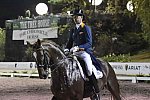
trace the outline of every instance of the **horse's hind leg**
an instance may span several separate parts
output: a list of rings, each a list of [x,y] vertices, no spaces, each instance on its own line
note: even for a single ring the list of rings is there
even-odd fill
[[[121,100],[120,93],[119,84],[117,79],[115,78],[117,77],[112,78],[112,76],[109,80],[108,78],[107,87],[107,88],[111,93],[114,99],[115,100]]]

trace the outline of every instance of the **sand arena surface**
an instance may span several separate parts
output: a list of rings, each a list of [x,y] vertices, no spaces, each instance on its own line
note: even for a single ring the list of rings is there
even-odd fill
[[[18,78],[20,77],[0,77],[0,100],[51,100],[52,96],[51,90],[50,87],[50,79],[45,79],[47,80],[36,78],[32,78],[24,77]],[[123,98],[121,99],[124,100],[150,100],[150,83],[137,83],[135,84],[130,81],[121,81],[119,82],[120,86],[121,94]],[[101,100],[111,100],[111,98],[110,93],[106,90],[104,89],[102,92]],[[87,98],[83,100],[89,100],[91,99]]]

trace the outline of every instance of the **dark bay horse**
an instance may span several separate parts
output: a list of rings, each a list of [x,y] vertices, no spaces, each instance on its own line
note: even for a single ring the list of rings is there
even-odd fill
[[[80,71],[77,63],[76,60],[71,57],[70,58],[64,55],[64,53],[58,45],[53,42],[47,41],[42,42],[38,39],[34,44],[29,44],[31,43],[27,42],[28,46],[32,47],[34,52],[35,52],[35,56],[37,65],[40,69],[39,70],[40,73],[42,73],[47,70],[44,69],[50,68],[51,70],[51,79],[52,81],[51,90],[54,96],[53,96],[52,100],[83,100],[83,98],[90,97],[91,99],[92,100],[96,100],[93,96],[94,94],[92,90],[87,87],[89,86],[85,84],[89,82],[87,82],[83,79],[80,73]],[[98,79],[98,84],[101,91],[104,87],[108,89],[112,95],[114,100],[121,100],[120,93],[119,85],[114,71],[110,65],[109,63],[102,61],[104,60],[99,60],[102,64],[103,65],[102,67],[104,75],[102,79]]]

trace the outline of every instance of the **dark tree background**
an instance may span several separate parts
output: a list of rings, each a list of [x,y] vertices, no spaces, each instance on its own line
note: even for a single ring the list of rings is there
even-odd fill
[[[17,16],[24,16],[26,10],[29,9],[32,13],[32,14],[36,15],[35,8],[38,3],[43,2],[47,3],[49,1],[45,0],[0,0],[0,27],[5,27],[5,20],[11,19],[15,19],[19,17]]]
[[[134,1],[134,5],[136,5],[134,12],[131,12],[127,10],[126,5],[128,1],[129,0],[103,0],[102,4],[97,6],[97,10],[95,13],[94,8],[95,7],[91,5],[88,1],[89,0],[1,0],[0,3],[0,27],[5,27],[5,20],[18,18],[18,16],[25,16],[25,12],[28,8],[30,10],[32,14],[36,16],[35,7],[39,2],[44,2],[48,4],[49,8],[49,13],[55,13],[53,14],[59,13],[63,14],[69,10],[70,11],[77,7],[77,6],[81,6],[79,7],[84,10],[84,12],[86,19],[87,24],[92,27],[94,46],[94,50],[97,56],[101,57],[107,55],[111,54],[113,53],[117,55],[122,54],[129,54],[127,53],[133,54],[137,53],[137,52],[145,49],[150,48],[150,37],[149,32],[150,26],[149,22],[150,17],[149,8],[149,0],[132,0]],[[67,40],[69,30],[71,26],[72,22],[68,23],[66,23],[66,18],[64,21],[63,19],[61,20],[64,25],[60,25],[59,30],[59,38],[55,41],[62,44],[59,45],[64,46]],[[10,40],[10,44],[12,44],[12,41]],[[20,48],[25,48],[21,45],[23,47],[17,47]],[[15,44],[14,47],[16,47]],[[11,35],[10,38],[11,40]],[[18,43],[13,43],[16,44]]]

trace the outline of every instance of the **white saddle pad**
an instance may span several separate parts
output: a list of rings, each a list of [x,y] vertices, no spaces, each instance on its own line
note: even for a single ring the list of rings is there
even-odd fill
[[[93,67],[92,70],[97,80],[98,79],[103,77],[103,73],[95,68],[94,64],[92,67]],[[79,67],[80,72],[82,77],[83,77],[84,80],[88,80],[88,79],[84,73],[82,68],[79,62],[80,61],[78,61],[76,56],[74,56],[74,58],[76,61]]]

